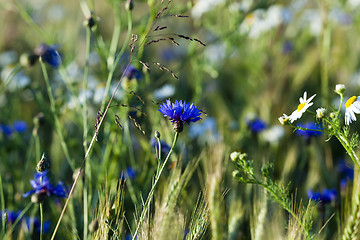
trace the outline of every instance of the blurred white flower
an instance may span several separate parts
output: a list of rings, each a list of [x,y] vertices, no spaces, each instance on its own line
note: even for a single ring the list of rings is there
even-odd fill
[[[261,134],[262,138],[270,143],[275,144],[276,144],[282,139],[285,134],[285,131],[283,126],[276,125],[264,130]]]
[[[189,132],[189,136],[192,138],[197,138],[198,141],[203,144],[206,143],[212,143],[220,141],[220,136],[217,130],[215,118],[209,117],[205,118],[205,119],[198,123],[191,124],[190,127]]]
[[[241,11],[245,12],[249,11],[254,1],[252,0],[242,0],[244,1],[232,3],[229,7],[229,11],[232,12],[236,12]]]
[[[63,20],[65,16],[66,15],[65,10],[63,6],[58,4],[55,4],[47,8],[47,18],[52,21],[57,22]]]
[[[350,8],[359,7],[360,5],[360,0],[348,0],[347,3],[348,4]]]
[[[303,13],[301,21],[304,25],[309,27],[309,29],[310,33],[314,36],[318,36],[321,34],[322,28],[323,27],[322,24],[321,14],[320,10],[316,9],[308,9]]]
[[[214,44],[207,46],[204,50],[204,54],[207,59],[213,64],[215,64],[217,65],[221,63],[225,57],[226,47],[224,43],[217,43],[219,44]]]
[[[218,5],[221,3],[225,2],[225,0],[198,0],[193,8],[191,12],[192,17],[196,19],[197,18],[199,18],[205,13],[212,10],[213,9]]]
[[[174,95],[175,91],[175,87],[173,85],[169,84],[165,84],[165,85],[158,89],[154,91],[154,98],[158,100],[159,100],[163,99],[168,98]]]
[[[7,88],[6,89],[10,91],[14,91],[20,89],[22,89],[26,87],[30,84],[30,78],[27,76],[25,74],[22,70],[15,74],[11,80],[9,77],[10,75],[14,69],[12,66],[7,66],[1,71],[1,75],[0,75],[2,83],[4,84],[8,84]]]
[[[240,33],[248,33],[249,38],[256,39],[262,34],[278,26],[282,23],[290,22],[292,18],[292,14],[289,9],[284,7],[280,5],[271,5],[267,10],[261,9],[256,10],[248,15],[240,26]]]
[[[0,53],[0,67],[3,67],[15,62],[17,59],[17,53],[14,51],[7,51]]]

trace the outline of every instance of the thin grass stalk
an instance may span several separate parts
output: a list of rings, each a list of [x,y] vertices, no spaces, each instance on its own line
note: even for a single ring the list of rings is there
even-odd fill
[[[120,38],[121,30],[121,20],[120,16],[119,9],[118,7],[114,7],[114,13],[115,23],[114,30],[111,42],[110,44],[109,55],[107,59],[107,68],[109,72],[105,87],[104,96],[100,109],[103,109],[106,101],[107,92],[109,91],[112,78],[117,65],[120,59],[120,56],[115,57],[116,52],[118,43]]]
[[[0,174],[0,194],[1,206],[1,210],[4,214],[5,208],[5,201],[3,189],[2,178]],[[6,234],[5,223],[6,222],[2,219],[1,218],[2,224],[2,228],[4,232],[4,234]]]
[[[8,86],[17,73],[22,69],[22,66],[19,64],[15,66],[15,67],[10,73],[7,77],[2,85],[1,84],[0,91],[0,97],[5,92]]]
[[[50,84],[45,64],[44,63],[40,57],[40,63],[44,78],[46,85],[49,98],[50,102],[50,107],[53,118],[54,118],[55,128],[60,139],[60,143],[65,155],[65,157],[73,171],[75,168],[74,163],[72,159],[70,157],[66,143],[65,143],[63,135],[60,126],[60,122],[57,116],[56,111],[55,104],[55,100],[52,93]]]
[[[176,144],[178,137],[179,133],[177,132],[175,132],[175,134],[172,146],[166,158],[161,166],[161,168],[156,173],[155,177],[154,182],[146,200],[144,207],[142,211],[135,231],[133,236],[132,240],[135,240],[138,232],[147,213],[150,207],[151,201],[153,197],[155,190],[163,170],[166,164],[169,159]]]
[[[89,68],[90,45],[91,37],[91,32],[90,27],[86,28],[86,40],[85,63],[84,69],[83,90],[83,96],[84,94],[83,101],[82,113],[83,123],[83,142],[84,152],[88,151],[87,150],[88,125],[87,118],[87,91],[88,83],[87,83]],[[89,176],[90,178],[85,177],[84,181],[83,192],[83,203],[84,215],[83,234],[83,238],[86,239],[88,238],[88,222],[89,218],[88,213],[88,198],[92,199],[91,198],[91,196],[88,196],[87,187],[88,187],[88,183],[91,183],[91,175],[90,167],[88,163],[85,167],[84,177],[85,176]],[[86,175],[88,173],[90,173],[90,174]]]
[[[130,65],[134,59],[138,52],[138,48],[133,55],[132,55],[130,60],[127,65],[120,78],[105,109],[101,117],[100,117],[99,121],[89,145],[88,149],[86,152],[81,165],[76,176],[72,186],[70,190],[69,194],[59,218],[52,235],[51,240],[55,238],[57,231],[60,225],[62,219],[66,210],[68,204],[71,198],[79,178],[82,170],[95,142],[97,138],[98,131],[99,131],[110,107],[113,100],[117,91],[120,86],[122,80]],[[149,31],[144,39],[140,42],[139,46],[143,46],[147,37],[150,33],[150,31]],[[155,21],[154,21],[152,27],[156,24],[158,18],[157,17]],[[167,6],[170,2],[170,0],[167,4]]]
[[[322,22],[323,26],[321,34],[321,85],[322,101],[322,105],[327,106],[329,101],[329,76],[328,76],[330,48],[331,42],[331,34],[330,27],[328,23],[328,13],[327,15],[328,10],[325,1],[321,0],[320,3],[322,6]]]
[[[39,36],[41,40],[45,39],[46,43],[49,39],[49,38],[43,30],[35,23],[31,17],[19,2],[18,0],[13,0],[13,1],[17,8],[21,17],[37,34],[33,34],[33,36]]]
[[[128,16],[127,20],[128,24],[127,29],[127,35],[125,39],[125,41],[119,53],[114,60],[115,55],[115,51],[113,54],[112,52],[113,56],[112,59],[114,59],[112,63],[111,64],[111,68],[109,68],[109,60],[108,63],[108,68],[109,72],[108,77],[106,83],[104,95],[106,96],[108,91],[109,91],[111,81],[115,70],[118,63],[126,48],[127,47],[131,37],[132,25],[132,14],[130,10],[129,9],[127,16]],[[103,109],[106,101],[106,99],[104,96],[100,109]],[[110,52],[110,57],[109,55],[108,59],[111,58],[111,54]],[[135,54],[130,58],[133,59],[135,55]],[[139,45],[143,45],[144,41]],[[132,62],[132,60],[129,61]]]

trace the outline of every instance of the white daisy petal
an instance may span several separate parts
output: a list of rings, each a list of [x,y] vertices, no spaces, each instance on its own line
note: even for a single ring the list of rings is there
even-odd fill
[[[355,114],[360,114],[360,96],[356,97],[357,96],[352,96],[354,97],[349,98],[346,103],[345,106],[346,107],[345,114],[345,124],[348,125],[354,121],[358,120],[357,119]]]
[[[306,99],[307,97],[307,93],[305,90],[303,97],[300,97],[299,102],[301,103],[297,106],[299,107],[290,115],[289,119],[291,123],[300,118],[301,118],[302,114],[311,106],[314,104],[310,101],[317,95],[315,94],[308,99]]]

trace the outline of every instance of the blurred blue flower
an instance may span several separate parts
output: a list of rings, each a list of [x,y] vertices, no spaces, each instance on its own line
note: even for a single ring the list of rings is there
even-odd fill
[[[162,140],[160,141],[161,147],[161,151],[162,155],[167,154],[170,150],[171,147]],[[158,141],[155,137],[153,137],[150,142],[153,150],[156,152],[157,152],[159,148]]]
[[[282,47],[282,53],[285,55],[289,53],[293,50],[293,43],[290,41],[285,41]]]
[[[0,132],[4,134],[5,136],[9,137],[15,132],[22,133],[26,131],[27,127],[27,123],[23,121],[15,121],[12,125],[12,126],[4,124],[0,124]]]
[[[341,189],[345,189],[348,181],[353,180],[354,176],[354,171],[353,167],[349,166],[343,159],[338,165],[338,167],[337,168],[341,178],[340,183],[340,187]]]
[[[132,65],[129,65],[129,66],[124,74],[124,76],[128,78],[129,80],[133,79],[137,79],[138,80],[142,78],[142,76],[141,72]],[[124,70],[125,72],[125,69]]]
[[[321,125],[319,124],[314,123],[312,122],[308,122],[310,123],[302,124],[298,124],[298,128],[299,127],[307,130],[297,129],[296,128],[296,132],[299,136],[303,136],[307,141],[309,141],[311,137],[318,136],[322,135],[322,131],[323,129]]]
[[[193,102],[190,106],[190,103],[175,100],[175,103],[171,103],[170,100],[166,100],[166,103],[163,103],[160,107],[159,111],[164,114],[164,116],[169,118],[173,124],[174,128],[175,131],[180,132],[183,130],[183,123],[185,122],[187,123],[199,121],[201,118],[201,110],[196,106],[195,106]]]
[[[27,129],[27,123],[23,121],[15,121],[13,124],[13,129],[19,133],[22,133],[26,131]]]
[[[136,173],[132,167],[129,167],[127,168],[121,172],[121,177],[123,181],[126,178],[130,179],[130,180],[135,178],[136,177]]]
[[[6,136],[8,137],[11,136],[11,135],[13,132],[11,127],[7,125],[3,124],[0,124],[0,132],[1,132]]]
[[[68,190],[66,186],[61,182],[60,182],[55,186],[51,184],[49,179],[46,174],[47,174],[47,171],[39,173],[38,172],[34,174],[34,180],[31,180],[30,183],[33,188],[34,189],[22,195],[25,197],[27,197],[32,194],[38,194],[44,196],[49,196],[47,197],[53,196],[63,198],[67,198],[68,194]]]
[[[32,229],[34,232],[39,233],[40,233],[41,229],[41,221],[34,217],[29,217],[24,219],[25,222],[27,230],[30,231]],[[49,222],[51,221],[44,221],[43,224],[43,233],[45,233],[49,232],[51,223]]]
[[[221,138],[220,134],[218,132],[216,124],[216,119],[212,117],[207,117],[207,118],[199,123],[194,124],[190,126],[189,132],[189,136],[192,138],[197,138],[197,141],[201,144],[211,143],[218,142]]]
[[[326,189],[325,189],[321,192],[313,192],[312,190],[308,190],[307,195],[310,200],[317,201],[321,203],[329,203],[335,200],[337,196],[337,192],[336,189],[330,189],[332,190]]]
[[[124,239],[125,240],[132,240],[132,235],[131,234],[127,234]],[[137,239],[137,238],[138,237],[134,238]]]
[[[249,120],[246,122],[248,126],[253,133],[258,133],[266,129],[266,127],[267,127],[265,122],[258,118],[254,118],[256,119]]]
[[[7,213],[7,220],[8,224],[13,224],[20,215],[21,213],[21,211],[9,211],[5,209],[4,211],[0,211],[0,223],[3,219],[3,214],[6,213]]]
[[[42,61],[47,63],[51,66],[54,67],[58,67],[61,63],[62,62],[61,57],[58,51],[57,50],[57,46],[50,46],[43,43],[44,44],[39,45],[35,50],[34,53],[40,57],[41,57]]]

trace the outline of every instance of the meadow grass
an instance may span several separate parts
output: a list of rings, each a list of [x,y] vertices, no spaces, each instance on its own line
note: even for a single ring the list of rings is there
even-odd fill
[[[357,116],[360,112],[359,81],[358,12],[360,5],[357,1],[304,1],[156,0],[61,1],[57,0],[31,1],[12,0],[0,3],[1,36],[0,41],[0,239],[187,239],[213,239],[217,240],[262,239],[358,239],[360,219],[359,141]]]

